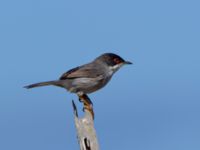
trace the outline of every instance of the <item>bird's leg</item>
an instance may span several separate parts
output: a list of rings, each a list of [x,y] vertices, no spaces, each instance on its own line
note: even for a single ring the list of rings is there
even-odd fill
[[[92,114],[93,120],[94,118],[93,104],[89,97],[85,94],[81,94],[83,95],[78,95],[79,97],[79,101],[83,103],[84,105],[83,111],[86,109]]]
[[[83,99],[88,105],[92,105],[93,107],[93,104],[89,97],[85,94],[81,94],[83,95],[79,95],[79,101],[82,102],[83,102]]]

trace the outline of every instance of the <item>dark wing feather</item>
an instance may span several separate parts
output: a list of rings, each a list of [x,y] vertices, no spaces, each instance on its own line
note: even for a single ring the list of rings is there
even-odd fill
[[[81,67],[78,67],[74,68],[70,70],[65,73],[58,79],[63,80],[64,80],[68,78],[70,77],[67,77],[71,75],[69,74],[74,74],[72,73],[76,71]]]
[[[97,68],[97,67],[90,63],[91,64],[88,64],[74,68],[70,70],[63,74],[60,78],[60,80],[70,79],[81,78],[86,78],[90,77],[91,78],[95,78],[102,74],[100,70],[102,69]]]

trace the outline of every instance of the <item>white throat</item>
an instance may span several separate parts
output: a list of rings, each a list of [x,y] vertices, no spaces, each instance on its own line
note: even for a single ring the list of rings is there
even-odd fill
[[[114,66],[109,66],[109,74],[111,75],[117,71],[117,70],[123,66],[123,64],[118,64]]]

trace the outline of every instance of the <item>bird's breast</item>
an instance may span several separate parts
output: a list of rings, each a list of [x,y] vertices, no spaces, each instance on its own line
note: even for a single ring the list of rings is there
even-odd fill
[[[91,93],[96,91],[100,89],[106,85],[110,79],[111,78],[107,78],[103,76],[99,76],[95,78],[80,78],[74,79],[73,83],[72,81],[72,86],[73,90],[77,92],[77,91],[81,91],[87,94],[87,93]]]

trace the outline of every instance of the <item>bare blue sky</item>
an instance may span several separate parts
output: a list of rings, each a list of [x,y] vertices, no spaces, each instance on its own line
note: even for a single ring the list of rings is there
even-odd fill
[[[104,52],[114,52],[126,59],[134,62],[134,65],[125,67],[116,74],[107,87],[89,96],[93,100],[96,116],[95,124],[101,148],[105,150],[135,150],[200,150],[200,144],[200,46],[200,16],[199,1],[191,0],[174,0],[162,1],[154,0],[150,1],[146,0],[139,1],[127,0],[120,1],[112,0],[94,1],[90,0],[80,1],[56,0],[8,0],[0,2],[0,66],[1,70],[0,99],[0,150],[7,150],[19,149],[24,150],[71,150],[79,149],[76,138],[71,102],[72,98],[78,103],[76,96],[56,87],[47,87],[30,90],[26,90],[21,87],[27,84],[42,81],[57,79],[61,74],[71,68],[90,61]]]

